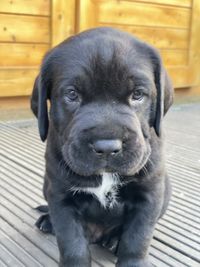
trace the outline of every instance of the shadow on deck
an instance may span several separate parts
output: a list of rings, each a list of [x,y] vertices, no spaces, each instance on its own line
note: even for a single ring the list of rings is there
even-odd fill
[[[54,237],[49,235],[44,235],[38,232],[34,226],[35,221],[38,217],[38,213],[32,208],[44,202],[42,195],[42,188],[44,164],[43,156],[44,152],[44,145],[40,142],[34,120],[29,121],[19,122],[0,123],[0,266],[18,267],[19,266],[32,267],[39,266],[52,267],[57,266],[58,258],[58,251]],[[168,115],[165,124],[167,140],[166,144],[167,166],[172,181],[173,189],[173,193],[171,202],[167,212],[163,218],[157,223],[150,251],[150,259],[154,266],[163,267],[171,266],[176,267],[200,267],[200,104],[187,105],[175,106]],[[93,267],[102,266],[110,267],[114,266],[115,258],[108,252],[97,247],[92,247],[93,255]]]

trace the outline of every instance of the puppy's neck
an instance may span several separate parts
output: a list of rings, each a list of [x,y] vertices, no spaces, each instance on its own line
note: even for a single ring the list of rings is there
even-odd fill
[[[102,174],[102,181],[100,185],[96,187],[83,187],[85,188],[78,187],[74,187],[71,189],[74,193],[74,194],[78,192],[82,192],[86,193],[91,194],[99,201],[104,208],[112,208],[117,202],[117,195],[119,187],[123,184],[120,182],[119,175],[115,173],[108,173],[106,172]]]

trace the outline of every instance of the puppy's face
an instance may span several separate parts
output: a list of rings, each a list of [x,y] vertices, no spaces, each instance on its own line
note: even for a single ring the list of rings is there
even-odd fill
[[[139,60],[134,60],[134,54],[126,46],[119,48],[117,44],[113,48],[108,47],[111,51],[106,51],[107,55],[102,49],[96,48],[90,55],[90,48],[83,45],[82,49],[86,54],[84,59],[71,56],[70,60],[62,58],[63,63],[56,76],[54,89],[52,95],[53,100],[52,102],[51,115],[54,125],[57,125],[58,136],[61,140],[61,148],[64,159],[73,171],[81,175],[88,176],[94,174],[100,174],[104,172],[114,172],[127,175],[133,174],[140,170],[146,162],[149,156],[151,151],[149,143],[150,119],[152,97],[155,93],[155,88],[152,74],[146,66]]]
[[[74,172],[84,176],[88,176],[105,172],[109,172],[118,173],[124,175],[132,175],[138,172],[146,163],[151,153],[150,140],[151,129],[154,125],[157,100],[157,90],[155,82],[155,76],[152,63],[147,53],[147,49],[145,45],[138,42],[134,43],[130,37],[125,40],[120,36],[116,35],[112,39],[108,36],[104,34],[99,34],[93,35],[89,33],[83,38],[75,38],[63,44],[55,49],[47,59],[48,63],[48,68],[51,69],[51,88],[50,97],[51,101],[50,118],[50,129],[54,129],[57,135],[53,138],[59,139],[60,150],[65,162]]]

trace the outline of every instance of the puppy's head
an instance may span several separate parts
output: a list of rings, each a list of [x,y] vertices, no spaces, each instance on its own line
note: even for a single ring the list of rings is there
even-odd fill
[[[162,118],[172,103],[173,89],[167,74],[163,66],[159,55],[155,49],[126,33],[109,28],[98,28],[80,34],[65,41],[48,53],[44,59],[40,73],[35,82],[31,103],[32,110],[38,118],[40,135],[42,140],[47,139],[49,120],[50,122],[49,137],[52,143],[56,139],[63,158],[67,165],[76,173],[86,176],[97,174],[107,171],[127,175],[132,175],[139,171],[147,162],[151,152],[150,140],[153,133],[160,138]],[[49,117],[47,110],[47,98],[51,103]]]

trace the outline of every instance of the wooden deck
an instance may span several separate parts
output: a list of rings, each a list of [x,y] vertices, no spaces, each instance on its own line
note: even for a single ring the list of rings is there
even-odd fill
[[[34,226],[35,221],[40,215],[32,208],[44,202],[42,195],[42,188],[44,165],[43,155],[44,153],[44,144],[41,143],[38,136],[35,121],[29,120],[30,121],[1,123],[0,126],[0,266],[19,267],[34,267],[39,266],[52,267],[57,266],[58,258],[58,251],[54,237],[50,235],[42,235]],[[157,225],[150,250],[150,258],[154,266],[163,267],[171,266],[176,267],[200,267],[200,104],[194,104],[192,105],[175,106],[168,115],[165,124],[167,139],[166,152],[167,150],[167,167],[173,183],[173,194],[171,202],[167,212],[163,219],[161,219]],[[93,255],[93,267],[102,266],[110,267],[114,266],[115,258],[108,252],[96,247],[92,247]]]

